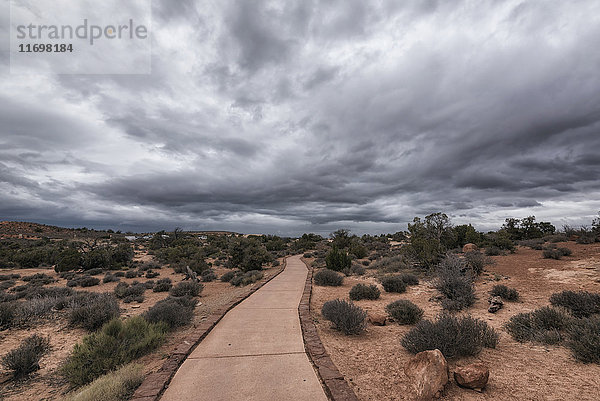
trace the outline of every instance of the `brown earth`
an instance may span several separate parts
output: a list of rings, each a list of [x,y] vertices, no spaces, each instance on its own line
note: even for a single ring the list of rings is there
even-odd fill
[[[82,329],[70,327],[63,313],[58,315],[53,319],[46,319],[40,322],[32,322],[28,328],[13,328],[0,332],[0,356],[5,354],[18,346],[23,339],[34,334],[49,336],[52,349],[49,355],[45,356],[40,363],[41,369],[24,381],[12,382],[8,374],[0,370],[0,401],[16,401],[35,400],[45,401],[60,399],[69,390],[69,386],[59,373],[60,366],[69,355],[74,345],[82,339],[88,332]],[[194,330],[196,326],[215,310],[229,303],[229,301],[245,291],[243,287],[237,287],[218,281],[205,283],[191,325],[169,333],[164,344],[154,352],[135,361],[144,365],[146,373],[154,372],[161,367],[166,357]],[[167,292],[154,293],[151,289],[145,291],[143,304],[133,303],[127,304],[120,301],[121,317],[127,317],[142,314],[158,301],[167,297]],[[66,280],[62,279],[50,268],[39,268],[35,269],[0,269],[0,274],[19,273],[22,277],[40,273],[45,273],[54,277],[60,281],[47,286],[65,286]],[[176,273],[170,267],[164,266],[160,269],[154,269],[161,275],[152,279],[154,281],[168,277],[176,284],[184,279],[184,275]],[[102,281],[100,285],[86,288],[74,287],[78,291],[103,292],[112,292],[117,282],[103,284]],[[143,252],[136,251],[135,260],[149,261],[152,257]],[[279,269],[270,267],[264,270],[265,278],[274,275]],[[121,277],[121,281],[130,283],[135,280],[142,282],[149,281],[145,278],[129,279]],[[230,269],[216,267],[214,269],[218,277]],[[16,285],[21,285],[26,283],[18,279]],[[103,275],[95,276],[102,279]]]
[[[457,387],[452,378],[442,399],[450,400],[596,400],[600,391],[600,365],[578,363],[565,347],[522,344],[514,340],[502,327],[511,316],[549,304],[548,299],[552,293],[564,290],[583,290],[600,292],[600,244],[582,245],[569,242],[557,245],[571,248],[573,255],[559,260],[543,259],[540,251],[520,247],[515,254],[493,257],[495,264],[486,267],[486,271],[476,282],[477,303],[467,311],[473,316],[485,320],[500,332],[500,343],[496,349],[484,349],[478,356],[449,361],[450,371],[455,367],[479,361],[489,365],[490,377],[487,388],[481,393]],[[343,287],[327,287],[313,286],[312,311],[322,342],[333,360],[361,400],[410,400],[407,379],[402,370],[411,355],[400,344],[401,337],[414,326],[402,326],[392,322],[383,327],[368,325],[366,332],[358,336],[345,336],[330,328],[330,324],[321,317],[320,310],[325,301],[337,298],[347,299],[350,288],[358,282],[377,283],[373,277],[346,277]],[[355,303],[366,310],[383,313],[387,304],[398,299],[409,299],[425,310],[425,318],[434,318],[442,309],[433,298],[438,294],[426,277],[418,286],[411,286],[405,294],[392,294],[382,291],[381,299],[374,301],[363,300]],[[505,302],[504,308],[495,314],[487,313],[487,296],[492,286],[499,283],[516,288],[521,296],[520,302]]]

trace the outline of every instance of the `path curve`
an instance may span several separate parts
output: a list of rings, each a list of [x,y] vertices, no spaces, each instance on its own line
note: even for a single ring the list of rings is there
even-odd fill
[[[224,317],[188,357],[172,379],[161,400],[166,401],[200,401],[271,400],[328,401],[323,388],[305,352],[298,310],[308,272],[299,255],[288,258],[285,270],[229,312]]]

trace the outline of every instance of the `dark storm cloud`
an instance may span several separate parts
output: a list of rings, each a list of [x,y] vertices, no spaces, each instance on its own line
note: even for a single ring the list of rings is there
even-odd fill
[[[265,1],[173,2],[154,1],[152,74],[147,76],[31,76],[16,81],[3,77],[0,101],[0,217],[77,225],[147,229],[181,227],[261,231],[297,234],[307,231],[329,232],[340,226],[360,232],[392,232],[402,229],[415,216],[445,210],[457,223],[471,222],[481,229],[497,228],[506,217],[531,215],[560,224],[587,224],[600,207],[600,76],[599,25],[590,17],[600,13],[597,2],[581,0],[575,8],[566,3],[500,2],[383,1],[371,4],[356,0]]]

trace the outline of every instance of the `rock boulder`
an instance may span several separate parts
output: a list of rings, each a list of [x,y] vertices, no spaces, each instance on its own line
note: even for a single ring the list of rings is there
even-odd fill
[[[414,400],[430,400],[440,397],[443,391],[445,386],[449,382],[448,364],[442,353],[438,349],[434,350],[420,352],[410,359],[404,368],[404,371],[409,380],[414,391]]]

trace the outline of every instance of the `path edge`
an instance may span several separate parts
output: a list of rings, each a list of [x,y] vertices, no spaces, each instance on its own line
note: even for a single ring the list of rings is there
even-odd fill
[[[308,264],[302,257],[301,259],[309,271],[308,272],[302,297],[298,309],[305,348],[307,354],[321,380],[323,387],[328,398],[333,401],[358,401],[358,398],[336,366],[325,349],[318,334],[317,329],[310,315],[310,302],[312,294],[312,285],[313,267]]]
[[[228,312],[247,298],[267,283],[276,277],[286,268],[288,256],[286,256],[278,270],[271,278],[263,278],[248,288],[248,291],[237,296],[231,301],[211,314],[199,324],[194,332],[184,339],[184,341],[178,345],[159,369],[159,370],[146,376],[142,384],[138,387],[129,401],[158,401],[170,383],[178,369],[192,352],[212,330],[216,325]]]

